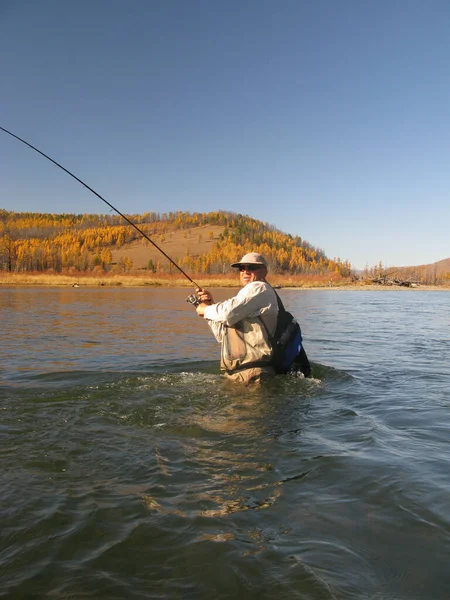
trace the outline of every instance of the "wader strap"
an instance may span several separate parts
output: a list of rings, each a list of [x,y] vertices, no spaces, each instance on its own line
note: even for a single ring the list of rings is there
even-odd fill
[[[267,333],[268,337],[273,349],[275,345],[275,335],[277,332],[278,328],[278,323],[281,312],[282,313],[286,312],[286,310],[281,300],[281,299],[277,293],[272,287],[273,290],[277,299],[278,308],[277,323],[275,329],[275,334],[273,335],[271,335],[266,324],[260,315],[259,318]]]

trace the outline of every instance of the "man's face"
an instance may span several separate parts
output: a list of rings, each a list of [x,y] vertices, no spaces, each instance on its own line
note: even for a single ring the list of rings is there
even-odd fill
[[[267,269],[264,265],[250,264],[242,264],[239,266],[240,276],[240,282],[242,286],[244,286],[251,282],[264,280],[267,273]]]

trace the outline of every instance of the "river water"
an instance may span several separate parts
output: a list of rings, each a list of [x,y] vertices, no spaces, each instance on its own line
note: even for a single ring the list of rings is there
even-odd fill
[[[415,290],[389,291],[280,291],[284,304],[300,319],[315,378],[305,380],[282,376],[264,387],[246,389],[221,379],[218,367],[219,348],[205,324],[185,300],[188,290],[140,288],[0,288],[1,330],[0,369],[0,598],[89,598],[276,599],[449,600],[450,589],[450,294]],[[216,290],[216,300],[228,298],[235,290]]]

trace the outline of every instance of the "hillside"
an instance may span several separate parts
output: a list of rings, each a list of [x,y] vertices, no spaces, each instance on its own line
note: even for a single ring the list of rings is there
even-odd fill
[[[420,265],[413,268],[426,273],[430,275],[434,275],[441,276],[446,273],[450,273],[450,258],[446,258],[435,263],[424,265]]]
[[[450,257],[434,263],[415,266],[403,267],[392,267],[385,270],[384,275],[389,278],[399,278],[406,280],[432,285],[438,285],[450,282]]]
[[[181,230],[169,227],[165,234],[156,235],[154,241],[169,256],[178,264],[187,256],[195,258],[209,254],[223,233],[225,227],[216,225],[202,225]],[[125,244],[120,248],[112,248],[112,265],[119,264],[127,257],[132,261],[134,269],[141,270],[148,269],[149,260],[153,262],[155,269],[167,262],[158,249],[145,239],[145,237]]]
[[[173,273],[175,268],[152,243],[154,243],[179,266],[193,275],[225,275],[232,272],[230,264],[250,250],[261,252],[267,259],[272,273],[300,278],[316,278],[326,285],[356,277],[349,263],[338,258],[330,259],[321,250],[300,237],[281,232],[273,226],[248,216],[224,211],[205,213],[147,213],[127,216],[141,231],[129,225],[119,215],[17,213],[0,209],[0,271],[9,273],[112,274],[152,274],[165,275]],[[450,283],[450,258],[432,264],[413,267],[393,267],[386,269],[380,264],[364,271],[358,279],[395,284],[399,281],[438,285]]]
[[[230,272],[230,264],[249,250],[260,251],[267,258],[271,271],[277,273],[348,277],[352,266],[344,260],[327,258],[323,251],[299,237],[283,233],[271,225],[244,215],[223,211],[204,213],[147,213],[127,216],[140,230],[142,234],[117,215],[93,215],[18,213],[0,210],[0,270],[12,272],[94,272],[131,273],[146,270],[155,273],[170,273],[174,266],[144,237],[147,236],[178,264],[194,274],[222,274]]]

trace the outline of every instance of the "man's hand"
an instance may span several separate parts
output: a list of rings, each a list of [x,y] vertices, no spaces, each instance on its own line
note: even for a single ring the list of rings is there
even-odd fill
[[[206,305],[210,305],[214,302],[211,294],[209,291],[201,289],[202,288],[197,288],[196,291],[198,299],[199,297],[200,302]]]
[[[210,292],[201,288],[196,289],[197,296],[200,300],[200,304],[196,307],[196,311],[199,316],[203,317],[204,315],[205,308],[210,305],[213,304],[213,300],[212,296]]]
[[[198,315],[202,317],[204,316],[204,312],[208,304],[204,303],[200,303],[196,308],[196,311]]]

